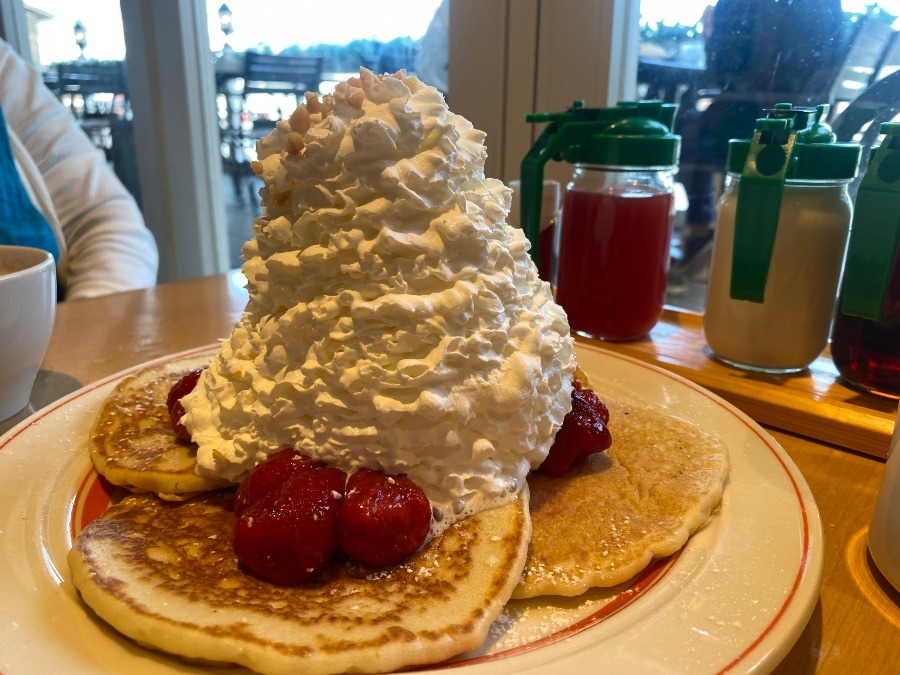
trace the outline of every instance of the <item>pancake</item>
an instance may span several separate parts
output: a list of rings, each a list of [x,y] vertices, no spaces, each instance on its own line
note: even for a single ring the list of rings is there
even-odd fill
[[[180,377],[191,370],[207,365],[209,356],[200,356],[145,368],[119,382],[102,404],[89,435],[88,446],[94,466],[109,482],[136,492],[154,492],[164,499],[183,500],[201,492],[225,486],[228,482],[200,476],[196,472],[196,446],[178,440],[173,431],[166,403],[169,390]]]
[[[232,491],[210,493],[182,503],[163,502],[151,495],[129,495],[80,532],[67,558],[74,582],[86,603],[117,630],[141,644],[193,660],[240,664],[264,673],[385,672],[412,665],[438,662],[481,645],[521,575],[530,534],[527,489],[513,502],[459,521],[401,565],[377,570],[335,559],[315,581],[289,588],[260,581],[242,570],[232,550]]]
[[[227,492],[211,492],[180,504],[162,502],[151,495],[132,495],[113,507],[80,535],[68,558],[77,589],[101,618],[139,643],[193,660],[237,663],[264,672],[375,672],[440,661],[479,646],[507,600],[545,595],[576,596],[595,586],[610,587],[629,581],[654,559],[674,554],[706,522],[720,500],[728,471],[727,450],[717,438],[655,406],[601,391],[597,392],[610,409],[613,445],[560,479],[533,472],[529,476],[530,516],[510,505],[463,520],[406,563],[379,574],[345,561],[331,564],[315,582],[290,589],[259,581],[240,569],[230,544],[234,518]],[[194,446],[176,441],[164,402],[170,386],[185,372],[206,363],[203,357],[149,368],[120,383],[104,403],[90,437],[91,455],[99,471],[115,484],[181,500],[220,486],[194,473]],[[584,372],[576,374],[585,387],[595,388]]]
[[[704,525],[721,498],[728,471],[727,449],[717,438],[659,408],[598,392],[609,408],[613,443],[607,452],[594,455],[580,468],[558,478],[532,472],[529,476],[533,533],[524,574],[512,597],[527,598],[543,595],[577,596],[592,587],[611,587],[625,582],[644,569],[654,558],[669,556],[681,548],[693,533]]]

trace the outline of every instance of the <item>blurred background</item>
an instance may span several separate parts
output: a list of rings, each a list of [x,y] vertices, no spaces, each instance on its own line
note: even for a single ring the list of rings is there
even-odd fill
[[[673,245],[669,303],[701,312],[704,303],[706,262],[728,136],[750,136],[754,117],[777,101],[831,104],[830,121],[836,122],[855,102],[891,111],[900,102],[898,22],[900,0],[557,0],[347,0],[276,2],[269,0],[0,0],[0,34],[42,71],[45,82],[67,106],[137,199],[161,248],[161,282],[220,272],[241,265],[240,250],[258,213],[258,182],[249,169],[257,139],[290,114],[306,90],[324,94],[363,66],[382,73],[405,69],[443,91],[451,107],[488,133],[488,176],[517,180],[520,161],[541,129],[525,123],[526,112],[562,111],[579,98],[591,106],[607,106],[625,98],[660,98],[680,105],[675,131],[684,137],[679,185],[679,220]],[[549,176],[567,182],[571,166],[552,166]],[[853,126],[852,135],[860,139],[872,121],[870,117]],[[872,90],[874,103],[861,96]]]

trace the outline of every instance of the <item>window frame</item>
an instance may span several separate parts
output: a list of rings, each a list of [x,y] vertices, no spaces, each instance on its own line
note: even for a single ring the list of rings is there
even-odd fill
[[[28,62],[33,64],[28,34],[27,20],[22,0],[0,0],[0,34],[10,46]]]
[[[449,64],[449,100],[451,109],[471,120],[476,127],[487,132],[488,157],[485,174],[508,181],[519,178],[520,163],[541,130],[524,122],[527,112],[563,111],[576,100],[584,100],[587,106],[605,107],[636,96],[637,65],[640,40],[640,0],[452,0],[450,7]],[[565,182],[571,174],[571,168],[554,162],[546,167],[546,176]]]
[[[148,3],[141,0],[120,0],[128,54],[127,63],[144,218],[155,236],[160,250],[160,282],[210,275],[226,271],[229,267],[228,228],[224,206],[215,94],[215,76],[207,32],[206,5],[203,0],[167,0]]]

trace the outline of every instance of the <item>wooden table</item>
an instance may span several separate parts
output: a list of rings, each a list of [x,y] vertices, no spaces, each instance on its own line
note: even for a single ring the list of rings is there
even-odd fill
[[[845,390],[827,372],[827,362],[818,363],[809,373],[789,378],[747,377],[713,361],[703,351],[699,316],[668,311],[648,340],[606,347],[664,366],[717,391],[763,423],[802,471],[817,501],[825,532],[825,568],[820,600],[804,633],[776,672],[781,673],[900,673],[900,595],[884,581],[869,559],[866,548],[866,532],[884,470],[883,457],[895,404]],[[246,296],[241,275],[231,274],[164,285],[148,290],[60,304],[53,335],[32,400],[40,405],[88,383],[150,359],[213,342],[227,335],[245,305]],[[841,410],[831,443],[818,438],[816,420]],[[858,445],[860,435],[865,436],[864,450],[847,450],[848,445]]]

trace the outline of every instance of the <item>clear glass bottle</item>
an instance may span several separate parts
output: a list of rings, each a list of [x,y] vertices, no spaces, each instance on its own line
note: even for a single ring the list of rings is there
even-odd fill
[[[881,144],[873,149],[868,167],[857,192],[856,205],[841,293],[832,333],[831,355],[844,383],[854,388],[892,398],[900,398],[900,123],[883,123],[879,130],[885,136]]]
[[[673,166],[620,166],[576,164],[572,180],[567,186],[564,197],[562,227],[558,228],[555,245],[556,268],[555,283],[557,300],[566,311],[572,331],[586,336],[606,340],[629,340],[639,338],[649,333],[660,317],[665,297],[670,248],[675,216]]]
[[[887,301],[893,311],[879,321],[850,315],[839,308],[836,314],[832,335],[831,348],[832,358],[843,382],[854,388],[889,398],[900,398],[900,251],[898,251],[890,285],[888,289]]]
[[[759,119],[754,141],[731,141],[729,148],[728,183],[719,205],[703,329],[708,346],[717,358],[734,367],[770,373],[789,373],[804,370],[823,352],[828,340],[852,216],[848,185],[856,173],[860,149],[857,144],[838,144],[825,126],[803,137],[789,124],[781,131]],[[743,184],[749,177],[758,179],[747,188]],[[749,259],[745,249],[754,249]]]
[[[874,511],[867,535],[868,548],[874,563],[894,588],[900,591],[900,410],[895,423],[894,430],[888,451],[887,460]]]
[[[781,211],[766,287],[765,301],[761,303],[732,299],[729,294],[736,205],[740,181],[740,175],[730,175],[730,184],[720,201],[703,327],[705,337],[710,348],[717,357],[730,365],[768,372],[796,372],[804,369],[817,358],[827,344],[841,268],[848,236],[852,209],[847,187],[849,181],[786,182]]]
[[[664,300],[675,209],[673,174],[678,164],[680,137],[671,133],[676,106],[656,100],[642,101],[623,101],[611,108],[586,108],[580,100],[563,113],[537,113],[527,116],[527,121],[549,123],[522,161],[522,227],[531,242],[533,256],[540,248],[538,220],[541,208],[541,185],[544,164],[551,159],[574,164],[574,172],[563,197],[563,210],[554,240],[553,283],[557,302],[565,309],[572,332],[592,338],[607,340],[632,340],[646,335],[659,320]]]

